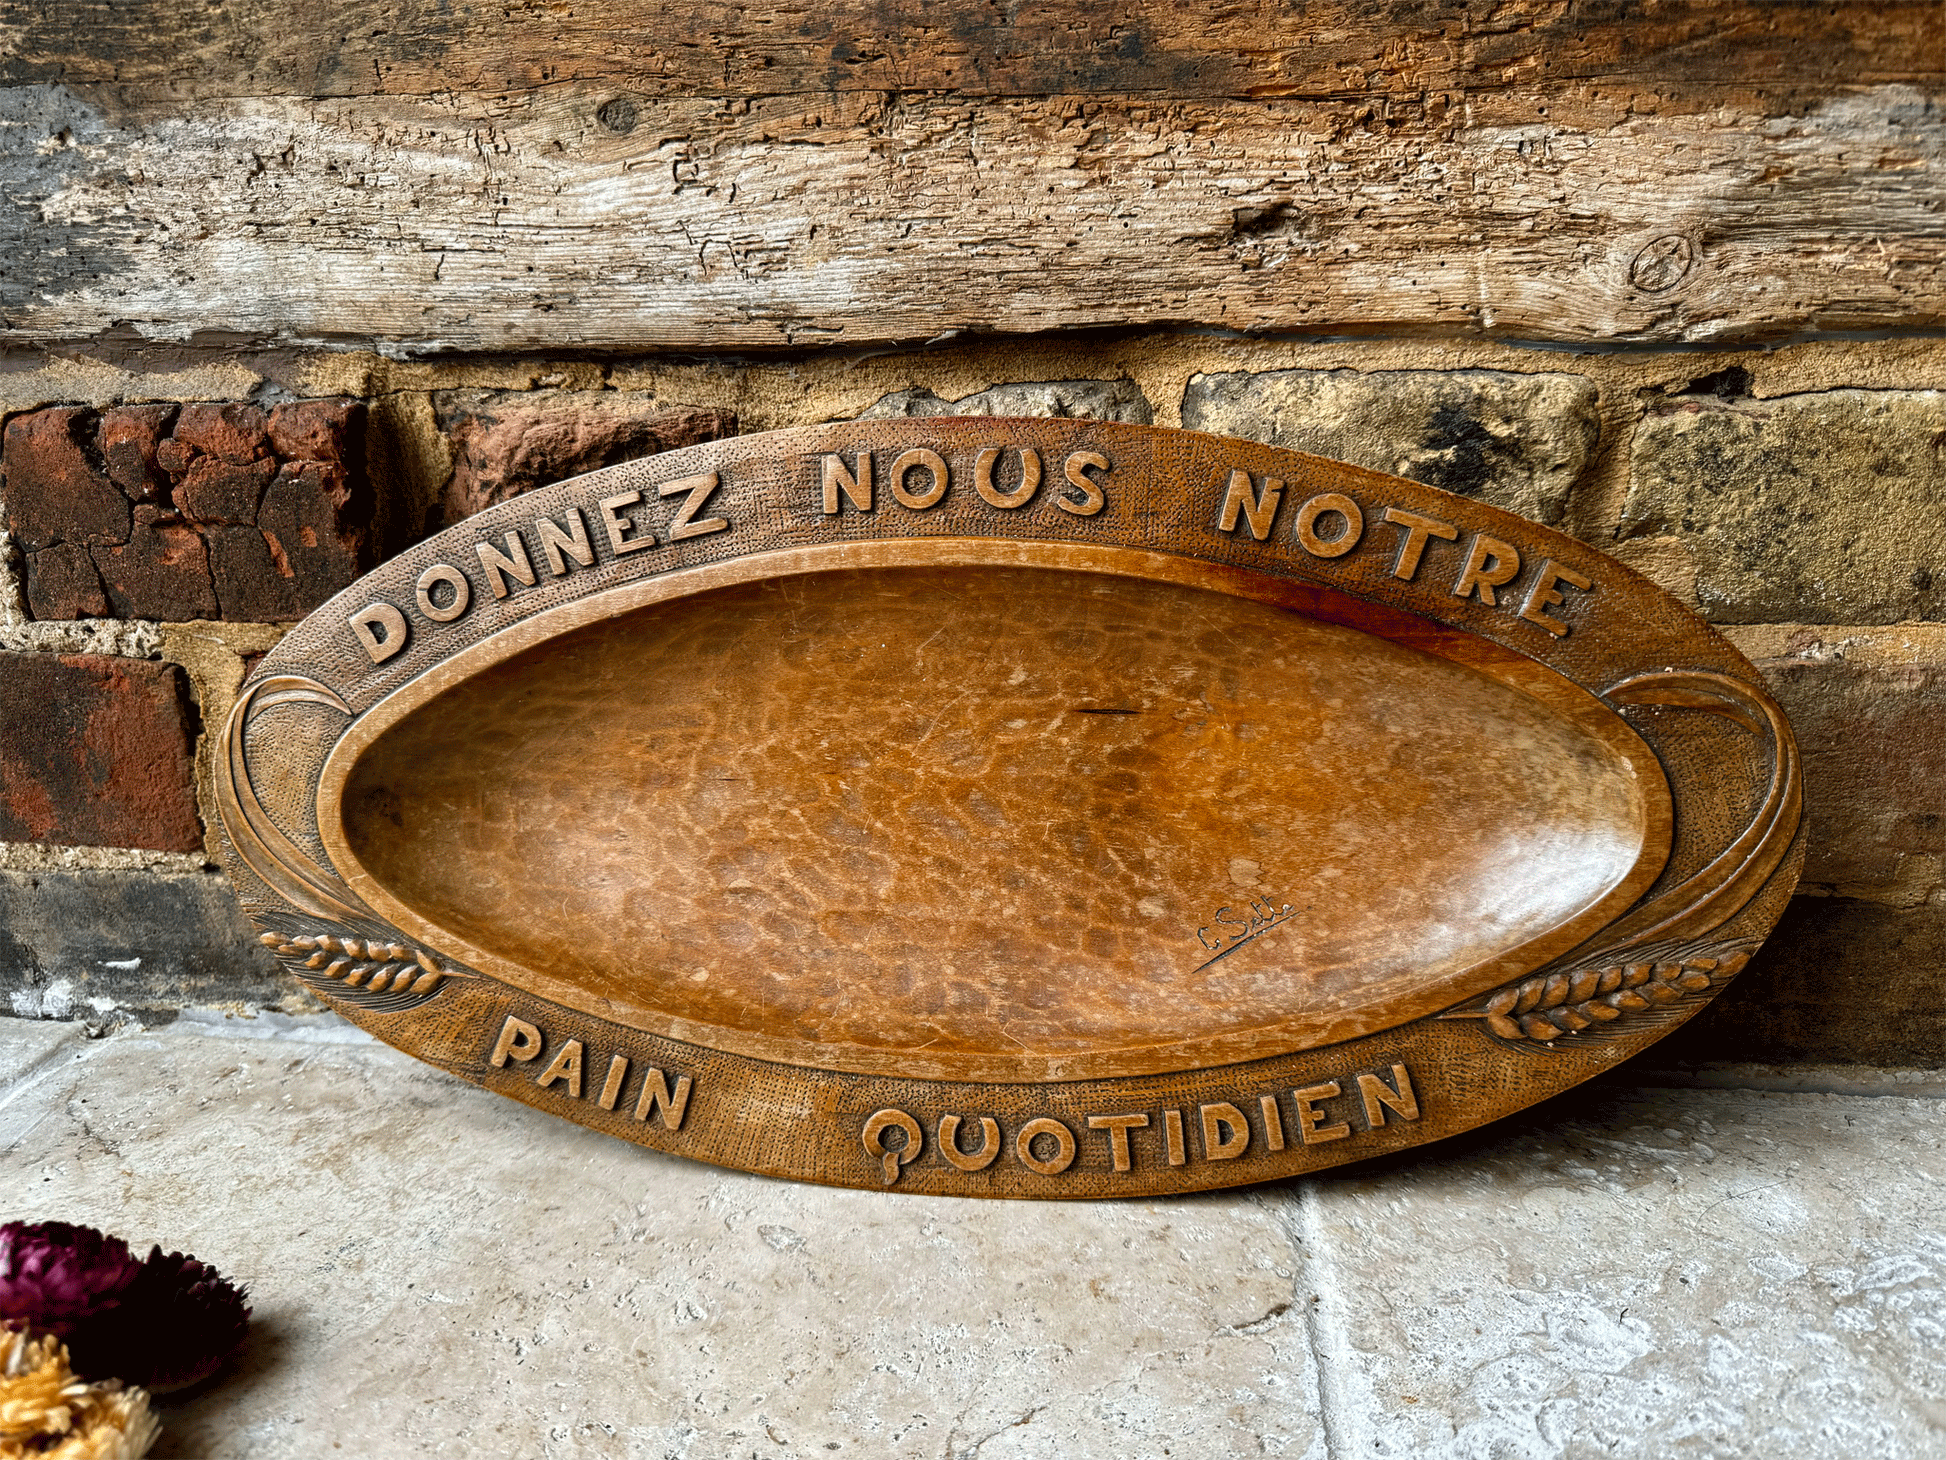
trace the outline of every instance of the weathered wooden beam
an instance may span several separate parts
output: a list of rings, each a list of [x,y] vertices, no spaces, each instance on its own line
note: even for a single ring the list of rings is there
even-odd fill
[[[1107,6],[1083,0],[938,4],[935,0],[853,0],[775,5],[723,0],[484,4],[474,0],[352,0],[323,6],[302,0],[6,0],[0,7],[0,83],[110,88],[123,105],[222,96],[418,96],[519,90],[566,83],[605,84],[630,97],[743,96],[925,90],[991,96],[1162,94],[1177,98],[1417,96],[1440,92],[1522,90],[1583,80],[1646,88],[1654,105],[1699,104],[1698,91],[1725,85],[1760,88],[1776,98],[1833,87],[1919,81],[1938,74],[1946,44],[1946,18],[1936,0],[1666,0],[1648,5],[1629,0],[1283,0],[1188,6],[1165,0]]]
[[[1946,325],[1941,130],[1936,106],[1910,87],[1838,93],[1799,117],[1640,116],[1634,99],[1591,86],[1477,98],[1451,105],[1058,98],[985,100],[881,94],[641,102],[623,131],[601,117],[607,89],[564,85],[498,98],[261,100],[184,107],[176,118],[119,123],[56,89],[10,91],[0,232],[0,339],[81,339],[125,325],[166,338],[220,330],[255,339],[394,342],[411,349],[754,349],[926,339],[948,332],[1190,324],[1250,330],[1479,332],[1562,342],[1675,342]]]

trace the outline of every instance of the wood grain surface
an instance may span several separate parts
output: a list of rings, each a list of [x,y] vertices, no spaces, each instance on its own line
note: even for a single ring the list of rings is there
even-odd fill
[[[9,0],[0,10],[10,43],[0,82],[108,87],[123,98],[432,96],[598,81],[639,96],[757,96],[864,91],[950,92],[971,96],[1420,97],[1439,92],[1517,91],[1578,80],[1671,92],[1691,106],[1722,88],[1772,96],[1917,79],[1937,69],[1944,30],[1939,6],[1914,0],[1872,4],[1793,0],[1670,0],[1666,3],[1428,0],[1182,6],[1163,0],[1108,6],[1072,0],[1038,4],[850,0],[828,5],[724,3],[511,4],[351,3],[326,7],[285,0],[212,5],[203,0]]]
[[[1189,325],[1256,331],[1430,331],[1590,343],[1766,339],[1803,332],[1934,328],[1946,321],[1946,233],[1939,228],[1941,9],[1931,4],[1233,6],[1208,15],[1168,6],[935,7],[349,7],[64,4],[9,6],[0,174],[16,207],[1,221],[0,340],[78,339],[119,331],[173,338],[385,343],[415,351],[765,349],[925,340],[957,332]]]
[[[1434,1011],[1581,941],[1655,882],[1668,853],[1668,790],[1650,749],[1586,692],[1464,634],[1410,646],[1230,594],[1064,566],[929,566],[915,544],[909,566],[765,580],[693,595],[593,624],[364,723],[345,785],[328,769],[322,793],[346,808],[327,845],[364,895],[415,936],[510,981],[654,1030],[797,1065],[1012,1082],[1161,1070],[1336,1042]]]

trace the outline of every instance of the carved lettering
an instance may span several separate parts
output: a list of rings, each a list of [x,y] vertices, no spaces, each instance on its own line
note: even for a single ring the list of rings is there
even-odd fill
[[[503,1069],[510,1059],[516,1062],[529,1062],[542,1052],[544,1038],[537,1026],[509,1015],[506,1019],[491,1051],[488,1062],[494,1067]]]
[[[552,577],[562,577],[569,571],[567,564],[568,557],[582,567],[591,567],[594,561],[594,550],[588,536],[585,520],[577,508],[570,506],[566,511],[562,525],[545,516],[538,516],[532,524]]]
[[[475,550],[482,568],[486,572],[488,584],[494,598],[503,600],[510,592],[509,577],[526,586],[534,586],[536,575],[524,542],[516,530],[505,533],[506,552],[485,541],[476,542]]]
[[[866,1120],[862,1133],[862,1141],[866,1153],[881,1164],[885,1186],[895,1184],[902,1167],[916,1158],[920,1152],[923,1140],[921,1128],[912,1116],[901,1110],[889,1108],[877,1111]],[[903,1134],[902,1144],[888,1147],[882,1138],[893,1129]]]
[[[1384,521],[1402,529],[1399,552],[1393,571],[1395,577],[1409,581],[1416,575],[1429,539],[1456,540],[1459,534],[1458,527],[1434,518],[1389,507],[1384,512]]]
[[[582,1093],[583,1063],[583,1045],[581,1041],[570,1039],[563,1044],[549,1063],[536,1078],[536,1084],[543,1088],[563,1079],[567,1082],[567,1094],[578,1099]]]
[[[937,1128],[937,1144],[941,1155],[952,1165],[961,1171],[972,1172],[983,1170],[997,1158],[1002,1148],[998,1123],[991,1117],[980,1116],[981,1145],[977,1151],[969,1154],[958,1148],[959,1115],[941,1116]]]
[[[692,1078],[678,1075],[672,1088],[663,1070],[647,1068],[633,1114],[636,1121],[645,1123],[659,1113],[663,1127],[672,1132],[681,1129],[692,1092]],[[504,1021],[487,1060],[492,1067],[503,1068],[510,1063],[530,1063],[540,1056],[549,1040],[538,1026],[510,1015]],[[559,1088],[570,1098],[582,1098],[588,1054],[582,1039],[566,1039],[536,1076],[535,1084],[542,1089]],[[612,1053],[596,1100],[602,1110],[614,1110],[619,1106],[632,1063],[628,1054]]]
[[[1106,506],[1105,487],[1086,475],[1089,469],[1104,472],[1112,470],[1112,462],[1096,452],[1077,452],[1070,455],[1064,464],[1064,475],[1067,483],[1081,494],[1079,498],[1072,498],[1065,494],[1056,495],[1055,501],[1061,509],[1077,516],[1094,516]]]
[[[611,1058],[608,1070],[597,1103],[602,1110],[615,1110],[631,1062],[625,1055],[615,1054]]]
[[[720,480],[718,472],[679,478],[663,485],[659,488],[659,496],[664,499],[680,494],[686,494],[685,499],[678,507],[669,524],[668,535],[670,541],[679,541],[728,530],[731,525],[728,520],[720,517],[697,519],[696,515],[718,489]]]
[[[1271,532],[1285,485],[1280,479],[1266,477],[1260,490],[1255,486],[1249,473],[1234,469],[1230,474],[1218,518],[1218,530],[1229,534],[1236,530],[1240,513],[1247,522],[1256,541],[1265,541]]]
[[[1269,1151],[1276,1152],[1286,1149],[1280,1107],[1275,1095],[1264,1095],[1259,1098],[1260,1107],[1266,1131],[1266,1141]]]
[[[949,470],[945,461],[937,453],[925,448],[913,448],[904,452],[894,461],[889,478],[889,487],[895,500],[911,510],[926,510],[938,504],[945,497],[949,484]],[[908,473],[922,469],[929,474],[929,485],[924,491],[910,492],[906,485]]]
[[[1322,1124],[1328,1117],[1315,1103],[1341,1095],[1341,1087],[1335,1080],[1293,1091],[1301,1140],[1303,1144],[1318,1144],[1345,1138],[1352,1133],[1348,1123]]]
[[[1202,1104],[1199,1109],[1205,1160],[1213,1161],[1233,1160],[1244,1154],[1250,1143],[1251,1131],[1246,1118],[1238,1107],[1228,1102]]]
[[[1389,1108],[1405,1121],[1416,1121],[1419,1117],[1419,1107],[1409,1074],[1404,1065],[1396,1063],[1391,1066],[1393,1082],[1390,1087],[1378,1074],[1362,1073],[1357,1076],[1357,1083],[1364,1108],[1367,1127],[1376,1130],[1386,1124],[1385,1109]]]
[[[1512,545],[1483,533],[1477,533],[1470,546],[1465,563],[1452,591],[1455,597],[1464,598],[1476,593],[1480,601],[1488,606],[1496,606],[1496,589],[1511,581],[1520,572],[1521,562],[1519,553]]]
[[[1579,590],[1588,591],[1594,586],[1590,579],[1550,559],[1545,561],[1520,610],[1520,617],[1540,626],[1556,637],[1566,637],[1571,630],[1567,624],[1549,615],[1546,609],[1563,604],[1565,600],[1557,585],[1564,583]]]
[[[403,614],[393,605],[380,601],[372,604],[350,616],[347,624],[374,664],[382,663],[404,650],[408,639],[408,630]]]
[[[1004,454],[1002,448],[988,447],[977,455],[975,469],[975,487],[979,496],[989,505],[1002,510],[1015,510],[1026,506],[1032,499],[1041,484],[1042,464],[1038,452],[1030,448],[1019,450],[1022,467],[1021,486],[1010,492],[999,491],[995,484],[994,474],[996,466]]]
[[[842,456],[834,453],[821,458],[823,511],[826,516],[839,515],[841,494],[858,511],[868,512],[873,510],[874,500],[871,451],[859,451],[855,468],[846,468]]]
[[[1421,1104],[1406,1066],[1394,1064],[1385,1072],[1351,1073],[1291,1092],[1297,1113],[1296,1140],[1305,1145],[1323,1144],[1384,1127],[1389,1121],[1418,1121]],[[922,1154],[927,1119],[943,1163],[968,1174],[988,1170],[1004,1150],[1005,1133],[995,1117],[953,1114],[911,1116],[894,1108],[877,1112],[865,1125],[866,1151],[887,1170],[887,1185],[896,1180],[897,1170]],[[1174,1168],[1197,1161],[1226,1162],[1247,1156],[1258,1133],[1246,1113],[1248,1096],[1240,1103],[1213,1100],[1196,1105],[1194,1119],[1201,1142],[1191,1147],[1183,1108],[1161,1111],[1162,1158]],[[1063,1119],[1044,1114],[1027,1120],[1012,1134],[1012,1152],[1021,1163],[1041,1175],[1058,1175],[1070,1168],[1079,1155],[1074,1129]],[[1133,1132],[1152,1127],[1152,1113],[1136,1111],[1085,1116],[1086,1130],[1104,1133],[1109,1169],[1123,1176],[1134,1168]],[[1257,1094],[1265,1146],[1270,1153],[1283,1152],[1291,1145],[1282,1104],[1276,1094]],[[1323,1103],[1343,1096],[1353,1081],[1365,1116],[1362,1127],[1334,1118]],[[978,1149],[962,1148],[962,1126],[978,1120]],[[620,1084],[619,1055],[602,1093],[605,1103]],[[551,1069],[569,1064],[565,1055],[557,1055]]]
[[[1164,1113],[1164,1140],[1167,1163],[1171,1166],[1183,1166],[1186,1160],[1186,1150],[1183,1127],[1182,1114],[1179,1109],[1166,1109]]]
[[[1128,1172],[1131,1168],[1129,1130],[1148,1127],[1151,1118],[1145,1113],[1088,1116],[1087,1124],[1091,1130],[1108,1130],[1112,1169],[1117,1172]]]
[[[645,1123],[651,1114],[660,1111],[663,1128],[673,1131],[681,1128],[692,1086],[691,1077],[679,1075],[672,1093],[663,1071],[655,1067],[645,1071],[643,1086],[633,1113],[635,1121]]]
[[[1051,1117],[1040,1117],[1029,1121],[1021,1127],[1015,1142],[1015,1154],[1022,1163],[1040,1175],[1055,1175],[1065,1171],[1075,1159],[1077,1148],[1074,1136],[1065,1124]],[[1044,1136],[1054,1141],[1054,1153],[1044,1158],[1035,1154],[1034,1143]]]
[[[1009,512],[1028,506],[1036,497],[1045,477],[1042,458],[1035,448],[992,446],[981,449],[974,458],[973,486],[984,504]],[[948,497],[952,482],[951,463],[936,450],[914,446],[898,454],[884,480],[894,500],[913,512],[930,510]],[[876,502],[872,452],[860,449],[849,463],[841,453],[824,453],[818,458],[822,509],[825,516],[839,516],[847,503],[856,511],[871,512]],[[1074,516],[1090,517],[1099,513],[1107,506],[1106,483],[1100,474],[1113,471],[1113,462],[1096,451],[1072,452],[1061,465],[1066,488],[1054,496],[1055,505]],[[999,477],[1010,449],[1019,457],[1019,485],[1004,490]]]
[[[1310,498],[1299,510],[1293,528],[1294,535],[1307,552],[1316,557],[1330,559],[1343,556],[1356,547],[1361,539],[1365,525],[1362,510],[1352,498],[1340,493],[1325,493]],[[1342,520],[1343,526],[1334,537],[1324,538],[1317,531],[1318,519],[1332,514]]]
[[[463,572],[451,564],[439,563],[426,569],[417,580],[415,590],[417,606],[423,615],[434,622],[445,623],[459,618],[470,606],[471,584]],[[448,587],[449,595],[442,606],[433,590],[442,585]]]
[[[1354,1079],[1367,1132],[1394,1122],[1420,1120],[1420,1101],[1407,1067],[1394,1063],[1387,1072],[1359,1072],[1294,1091],[1298,1139],[1307,1146],[1343,1139],[1356,1133],[1349,1121],[1334,1120],[1322,1103],[1342,1096]],[[590,1057],[584,1040],[571,1038],[554,1045],[537,1025],[509,1014],[504,1018],[487,1060],[495,1068],[531,1063],[553,1050],[533,1078],[537,1088],[559,1090],[566,1098],[581,1099],[587,1087]],[[1200,1143],[1192,1154],[1182,1108],[1161,1111],[1162,1156],[1170,1167],[1236,1160],[1248,1154],[1257,1132],[1239,1103],[1210,1100],[1195,1107]],[[1008,1147],[1006,1135],[996,1118],[945,1113],[934,1118],[933,1136],[943,1164],[972,1175],[991,1168]],[[925,1153],[926,1131],[920,1117],[889,1107],[869,1116],[861,1133],[865,1151],[883,1169],[886,1186],[896,1183],[900,1171]],[[1044,1115],[1026,1120],[1012,1136],[1012,1152],[1022,1165],[1042,1176],[1057,1176],[1072,1168],[1080,1151],[1073,1128],[1064,1119]],[[678,1132],[683,1125],[694,1082],[687,1075],[672,1079],[661,1069],[647,1068],[633,1110],[634,1120],[645,1123],[658,1114],[665,1129]],[[1135,1167],[1131,1132],[1151,1128],[1152,1116],[1148,1111],[1086,1115],[1086,1129],[1104,1133],[1111,1171],[1125,1176]],[[595,1101],[604,1112],[620,1107],[635,1061],[625,1053],[610,1053]],[[1288,1149],[1284,1114],[1277,1095],[1257,1095],[1266,1147],[1272,1153]],[[970,1151],[962,1145],[962,1126],[978,1123],[978,1145]]]
[[[653,534],[643,531],[640,536],[631,538],[627,534],[639,530],[639,525],[631,518],[621,515],[621,509],[640,504],[644,495],[638,490],[606,497],[596,504],[612,550],[618,556],[642,550],[657,545]]]
[[[1297,508],[1290,535],[1310,556],[1330,560],[1348,555],[1362,542],[1366,526],[1365,510],[1351,497],[1338,491],[1314,495]],[[1245,524],[1257,541],[1270,539],[1286,483],[1270,476],[1259,480],[1241,469],[1232,469],[1223,490],[1216,523],[1218,532],[1234,534]],[[1522,554],[1514,544],[1477,532],[1471,542],[1452,593],[1459,598],[1476,598],[1487,606],[1500,607],[1498,592],[1517,579],[1522,567]],[[1396,507],[1386,507],[1382,520],[1401,529],[1393,576],[1410,582],[1417,576],[1432,541],[1458,541],[1461,529],[1451,522]],[[1560,585],[1586,590],[1594,586],[1578,573],[1548,559],[1526,596],[1519,615],[1559,638],[1569,632],[1568,625],[1546,611],[1565,602]]]

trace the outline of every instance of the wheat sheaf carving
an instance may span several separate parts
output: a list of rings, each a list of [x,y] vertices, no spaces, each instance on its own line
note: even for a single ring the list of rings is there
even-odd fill
[[[259,940],[281,957],[288,958],[323,980],[342,981],[344,986],[379,993],[390,989],[396,992],[428,993],[438,988],[451,971],[438,965],[427,952],[403,944],[336,936],[327,933],[294,935],[266,932]]]
[[[1670,1006],[1728,980],[1748,962],[1751,952],[1742,949],[1721,959],[1697,956],[1666,962],[1646,962],[1537,975],[1497,992],[1483,1007],[1487,1027],[1503,1039],[1546,1042],[1660,1006]]]

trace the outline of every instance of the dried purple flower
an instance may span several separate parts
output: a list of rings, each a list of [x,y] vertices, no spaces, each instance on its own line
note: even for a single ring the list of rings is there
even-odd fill
[[[222,1277],[214,1268],[180,1252],[165,1254],[157,1246],[114,1308],[79,1329],[70,1344],[76,1370],[91,1377],[111,1375],[159,1393],[189,1386],[213,1374],[242,1342],[250,1313],[246,1292]]]
[[[144,1270],[132,1255],[124,1241],[91,1228],[59,1222],[10,1222],[0,1227],[0,1323],[22,1324],[67,1340],[82,1324],[114,1309]]]
[[[10,1223],[0,1226],[0,1325],[13,1324],[66,1341],[75,1371],[91,1381],[115,1378],[154,1390],[186,1387],[214,1373],[242,1341],[250,1312],[245,1293],[206,1264],[184,1254],[153,1249],[146,1262],[137,1262],[122,1239],[71,1223]]]

